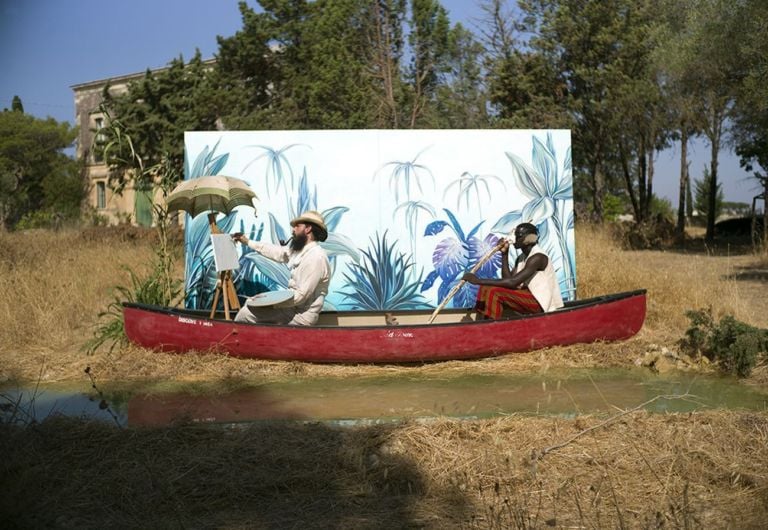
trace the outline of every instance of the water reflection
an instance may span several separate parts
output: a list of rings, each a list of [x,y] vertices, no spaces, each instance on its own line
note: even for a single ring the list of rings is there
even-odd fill
[[[73,417],[78,417],[126,425],[128,423],[127,412],[124,406],[116,406],[110,402],[105,409],[101,398],[86,393],[74,392],[69,389],[45,386],[35,388],[25,389],[9,389],[0,393],[0,418],[5,422],[15,422],[27,424],[57,415]]]
[[[120,423],[130,425],[165,425],[180,421],[226,423],[275,420],[322,421],[341,425],[392,421],[407,418],[432,418],[436,417],[483,418],[512,414],[565,415],[608,413],[634,407],[658,395],[678,396],[688,394],[695,396],[684,400],[656,400],[645,408],[653,412],[682,412],[712,408],[765,410],[768,400],[767,396],[731,378],[692,375],[683,373],[661,376],[652,375],[643,370],[570,370],[534,375],[464,375],[452,377],[375,377],[306,379],[261,383],[227,394],[192,392],[136,393],[109,403]],[[82,394],[45,389],[35,396],[33,415],[38,419],[53,413],[91,417],[98,420],[114,421],[107,411],[99,409],[99,399]],[[24,392],[6,394],[6,399],[24,397]]]

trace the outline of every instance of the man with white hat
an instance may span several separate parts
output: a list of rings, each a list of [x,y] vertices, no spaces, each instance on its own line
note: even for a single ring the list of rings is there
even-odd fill
[[[328,233],[323,217],[319,212],[312,210],[304,213],[290,222],[292,229],[292,237],[288,245],[277,245],[250,240],[243,234],[235,234],[232,238],[270,259],[287,264],[291,274],[288,287],[293,296],[286,301],[270,306],[259,306],[254,303],[256,296],[248,300],[235,317],[236,322],[263,323],[272,323],[296,325],[314,325],[317,321],[327,295],[331,272],[329,260],[325,251],[318,243],[326,240]]]

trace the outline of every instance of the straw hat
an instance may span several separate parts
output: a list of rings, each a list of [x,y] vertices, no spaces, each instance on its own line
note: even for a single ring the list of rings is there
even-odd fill
[[[300,223],[309,223],[320,229],[315,232],[316,239],[321,242],[326,240],[328,234],[324,219],[320,213],[313,210],[305,212],[289,222],[292,227]]]

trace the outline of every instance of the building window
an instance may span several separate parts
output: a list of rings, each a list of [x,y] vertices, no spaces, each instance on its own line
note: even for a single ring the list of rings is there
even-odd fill
[[[97,209],[102,209],[106,208],[106,185],[104,181],[100,182],[96,182],[96,186],[97,195],[96,199],[97,205]]]
[[[94,128],[95,134],[95,138],[94,145],[92,146],[94,162],[103,162],[103,153],[101,152],[101,148],[105,140],[105,137],[102,131],[104,127],[104,117],[98,117],[94,119],[95,126]]]

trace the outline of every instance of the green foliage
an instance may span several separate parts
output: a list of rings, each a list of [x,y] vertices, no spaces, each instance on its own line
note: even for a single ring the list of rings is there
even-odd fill
[[[45,210],[37,210],[25,213],[15,226],[16,230],[38,229],[43,228],[47,229],[54,228],[58,228],[62,219],[53,212]]]
[[[663,219],[669,221],[675,218],[675,211],[669,199],[660,197],[653,195],[651,199],[650,210],[653,219]]]
[[[709,200],[712,184],[712,178],[709,170],[705,167],[703,176],[701,180],[694,179],[694,207],[698,210],[700,215],[704,216],[708,216],[709,210]],[[722,189],[722,185],[718,182],[716,196],[714,218],[718,218],[722,212],[724,200],[724,193]]]
[[[606,196],[603,202],[603,220],[610,221],[616,221],[619,215],[626,213],[628,206],[626,197],[615,194],[611,194]]]
[[[686,315],[692,323],[681,343],[681,348],[686,352],[697,355],[703,355],[709,359],[718,363],[725,372],[743,377],[747,377],[760,359],[768,358],[768,330],[757,328],[737,320],[731,315],[726,315],[716,324],[710,308],[706,310],[687,311]]]
[[[128,302],[162,306],[171,306],[179,297],[182,290],[182,282],[173,280],[169,291],[162,265],[158,261],[153,270],[145,277],[140,277],[131,269],[124,267],[130,278],[130,287],[118,286],[114,288],[114,298],[105,311],[99,313],[100,322],[95,329],[93,338],[84,345],[88,354],[93,354],[100,346],[108,344],[110,353],[118,346],[123,347],[127,342],[124,327],[122,304]]]
[[[110,167],[111,187],[120,194],[127,183],[132,181],[142,187],[153,184],[154,175],[143,170],[161,164],[168,164],[172,169],[172,174],[180,178],[184,168],[183,138],[184,132],[190,130],[212,130],[216,128],[217,113],[210,90],[209,73],[211,67],[203,62],[199,52],[186,64],[182,57],[172,60],[167,69],[157,72],[147,71],[142,79],[130,83],[127,92],[121,95],[111,95],[107,86],[103,94],[104,102],[101,110],[105,114],[107,125],[98,132],[104,140],[96,148]],[[141,166],[138,176],[130,172],[137,166],[136,153],[141,153]]]
[[[115,286],[115,298],[99,316],[102,321],[96,328],[93,339],[86,344],[87,351],[92,352],[105,343],[110,343],[110,352],[118,345],[123,345],[126,340],[123,321],[122,301],[142,303],[163,306],[171,306],[177,302],[182,291],[182,282],[173,278],[173,257],[169,245],[169,217],[165,205],[165,200],[174,183],[180,179],[179,170],[171,154],[163,152],[155,153],[156,162],[148,167],[144,162],[151,159],[136,150],[136,145],[120,120],[112,119],[107,111],[103,109],[108,118],[107,125],[103,130],[110,139],[104,147],[105,159],[114,166],[118,165],[138,188],[149,189],[158,186],[163,196],[163,201],[152,206],[158,234],[158,244],[154,247],[155,257],[152,270],[146,278],[140,278],[132,271],[128,269],[131,281],[131,287]]]
[[[21,219],[25,214],[39,210],[47,210],[66,217],[76,216],[85,194],[85,185],[77,164],[62,151],[75,140],[76,131],[66,123],[59,123],[52,119],[41,120],[20,111],[0,112],[0,222],[9,228]]]
[[[11,110],[15,112],[19,112],[24,113],[24,108],[21,99],[18,95],[14,95],[14,96],[12,100],[12,105]]]

